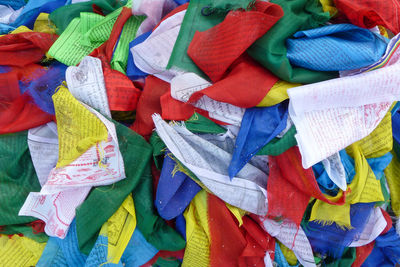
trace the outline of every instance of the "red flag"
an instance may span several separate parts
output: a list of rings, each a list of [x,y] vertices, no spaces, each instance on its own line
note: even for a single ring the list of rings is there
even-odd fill
[[[257,1],[255,5],[255,10],[245,11],[230,11],[223,22],[204,32],[196,32],[188,48],[188,54],[200,69],[204,71],[213,82],[219,81],[224,75],[231,64],[244,53],[246,49],[252,45],[255,41],[266,33],[283,15],[283,11],[280,6],[272,3]]]
[[[400,33],[400,18],[398,15],[400,12],[400,5],[398,1],[366,0],[335,0],[335,4],[337,9],[347,17],[351,23],[360,27],[367,28],[371,28],[377,25],[383,26],[391,31],[395,34]]]

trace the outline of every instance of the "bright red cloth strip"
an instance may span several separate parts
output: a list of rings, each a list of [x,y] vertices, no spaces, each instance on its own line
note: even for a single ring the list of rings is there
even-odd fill
[[[400,14],[400,3],[396,0],[392,1],[372,0],[334,0],[337,9],[347,17],[352,24],[365,28],[371,28],[377,25],[383,26],[391,31],[395,34],[400,33],[400,16],[397,15]]]
[[[268,208],[268,216],[273,217],[282,217],[291,219],[298,227],[302,220],[305,211],[309,202],[310,195],[301,191],[297,189],[297,187],[284,178],[278,165],[275,157],[271,156],[269,159],[269,166],[270,172],[268,180],[267,188]]]
[[[11,34],[4,35],[0,37],[0,65],[17,66],[22,67],[32,63],[39,62],[43,57],[45,53],[50,49],[51,45],[55,42],[58,37],[57,35],[45,33],[33,32],[23,32],[25,33]]]
[[[300,225],[304,213],[310,197],[313,197],[334,205],[342,205],[345,201],[345,194],[336,202],[327,199],[325,195],[321,192],[317,183],[312,168],[304,169],[301,164],[301,156],[297,147],[293,147],[277,157],[271,156],[269,158],[269,162],[270,174],[267,187],[268,203],[268,215],[274,217],[282,216],[291,219],[296,225]]]
[[[243,216],[243,228],[245,229],[245,233],[247,244],[239,260],[239,267],[254,266],[265,266],[264,262],[264,258],[267,251],[273,261],[274,257],[275,249],[275,239],[262,229],[259,224],[254,221],[248,216]]]
[[[217,82],[211,86],[195,93],[190,97],[189,102],[195,102],[205,95],[217,101],[228,103],[239,107],[246,108],[254,107],[262,100],[272,87],[279,79],[256,62],[247,55],[242,55],[230,68],[225,78]]]
[[[162,112],[160,99],[162,95],[170,92],[170,84],[155,77],[150,75],[146,79],[144,88],[139,100],[137,108],[136,116],[136,120],[130,128],[147,139],[152,133],[153,127],[154,129],[154,124],[151,116],[155,113],[161,114]]]
[[[262,36],[283,16],[283,9],[278,5],[267,2],[256,1],[255,10],[247,11],[230,11],[223,22],[204,32],[196,32],[192,40],[188,49],[188,54],[200,69],[204,71],[214,83],[220,80],[233,62],[243,54],[256,40]],[[249,75],[245,77],[249,80]]]
[[[25,67],[20,69],[18,68],[14,68],[9,72],[0,74],[0,134],[16,132],[25,130],[39,126],[52,120],[54,117],[45,112],[35,105],[32,98],[26,93],[21,95],[18,80],[28,82],[36,78],[35,74],[40,73],[41,66],[34,64],[30,64]]]
[[[13,101],[3,106],[4,102],[0,101],[0,134],[10,133],[15,132],[26,130],[39,126],[51,121],[54,117],[39,109],[33,102],[30,96],[26,94],[21,95]]]
[[[211,240],[210,243],[210,266],[229,267],[234,266],[238,266],[239,258],[246,246],[247,242],[242,232],[239,228],[237,220],[234,218],[224,202],[216,196],[209,194],[208,199],[208,220]]]
[[[298,147],[293,147],[288,150],[280,155],[275,157],[277,165],[278,165],[282,175],[286,179],[291,183],[299,190],[313,197],[333,205],[340,205],[344,204],[345,200],[345,195],[344,193],[338,201],[334,202],[326,198],[326,197],[320,190],[317,182],[313,173],[312,168],[306,169],[303,168],[301,162],[301,155],[299,151]]]

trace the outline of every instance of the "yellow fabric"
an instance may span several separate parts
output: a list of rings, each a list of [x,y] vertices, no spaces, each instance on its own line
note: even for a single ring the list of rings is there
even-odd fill
[[[385,177],[386,175],[386,179],[390,192],[390,196],[392,209],[398,218],[400,215],[400,164],[399,159],[396,154],[397,153],[392,152],[393,158],[391,162],[388,166],[384,171]]]
[[[108,253],[107,257],[108,261],[107,263],[111,263],[118,264],[131,238],[136,227],[136,217],[133,199],[131,195],[127,197],[119,208],[108,220],[102,227],[100,234],[108,237]]]
[[[184,211],[184,216],[186,220],[186,231],[187,241],[186,245],[185,252],[182,264],[183,267],[190,267],[194,266],[199,267],[208,267],[210,263],[210,234],[208,222],[208,211],[207,200],[208,196],[206,190],[201,190],[193,199],[190,204],[188,208]]]
[[[33,31],[25,26],[20,26],[14,30],[9,33],[11,34],[15,34],[25,32],[31,32]]]
[[[284,245],[278,241],[277,241],[279,245],[282,252],[282,253],[289,264],[293,266],[297,264],[297,258],[294,253],[294,252]]]
[[[35,266],[40,258],[42,254],[43,250],[47,243],[38,243],[33,240],[26,237],[21,237],[17,235],[13,235],[10,239],[7,235],[0,235],[0,260],[1,266],[19,266],[23,267],[28,266]]]
[[[337,8],[336,8],[333,0],[319,0],[322,6],[324,12],[329,12],[331,17],[334,17],[337,13],[338,12]]]
[[[384,197],[381,188],[380,180],[377,180],[374,174],[362,152],[360,146],[354,143],[346,149],[347,153],[354,158],[355,164],[355,169],[356,173],[351,184],[349,186],[350,192],[346,197],[346,202],[344,205],[340,206],[331,205],[323,201],[317,200],[312,209],[310,217],[310,221],[317,221],[326,224],[330,224],[334,222],[343,227],[351,228],[350,219],[350,204],[360,203],[366,203],[384,201]]]
[[[273,86],[267,94],[257,106],[258,107],[266,107],[275,105],[289,98],[287,92],[287,90],[294,87],[301,86],[301,84],[297,84],[291,83],[281,80],[278,81],[278,82],[273,85]]]
[[[47,13],[40,13],[35,22],[34,25],[33,31],[35,32],[39,32],[46,33],[54,34],[56,33],[55,31],[56,27],[49,19],[49,14]]]
[[[106,141],[108,136],[107,128],[105,126],[98,118],[82,105],[79,101],[75,99],[65,86],[61,85],[56,93],[52,97],[54,104],[58,128],[59,150],[59,158],[56,167],[61,167],[69,164],[80,156],[92,146],[101,141]]]
[[[384,36],[385,37],[389,38],[388,32],[387,32],[386,28],[382,27],[384,26],[378,25],[378,28],[380,32],[380,34]]]
[[[391,115],[390,111],[386,113],[386,114],[382,120],[374,130],[371,134],[357,142],[355,144],[359,145],[365,158],[373,158],[380,157],[391,151],[393,146],[392,126]]]
[[[239,227],[242,226],[243,222],[242,217],[246,215],[247,213],[247,212],[237,207],[231,205],[227,203],[225,203],[227,207],[230,211],[235,217],[238,221]]]

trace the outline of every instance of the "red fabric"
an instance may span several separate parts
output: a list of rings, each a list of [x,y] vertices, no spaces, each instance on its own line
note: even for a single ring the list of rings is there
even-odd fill
[[[0,65],[17,66],[22,67],[27,65],[33,63],[40,61],[46,52],[47,52],[58,37],[57,35],[47,33],[31,32],[23,32],[25,33],[12,34],[8,34],[0,37]]]
[[[95,4],[92,4],[92,6],[93,12],[100,15],[105,16],[101,8]]]
[[[352,267],[360,267],[364,262],[373,250],[375,241],[372,241],[372,242],[366,245],[359,247],[356,248],[356,258],[352,265]]]
[[[162,109],[162,118],[168,120],[186,120],[190,118],[194,113],[195,112],[195,108],[190,104],[185,103],[172,98],[172,97],[169,90],[168,92],[161,96],[160,101]]]
[[[392,220],[390,216],[386,211],[381,208],[381,211],[387,223],[387,224],[385,228],[380,235],[386,234],[392,227]]]
[[[275,239],[262,229],[259,224],[254,221],[248,216],[243,216],[243,227],[245,230],[245,236],[247,241],[247,245],[243,251],[239,260],[239,267],[254,266],[265,266],[264,262],[264,258],[267,251],[273,261],[274,257],[275,249]]]
[[[242,55],[231,67],[225,78],[206,88],[191,95],[189,102],[195,102],[205,95],[217,101],[228,103],[239,107],[246,108],[253,107],[260,103],[261,101],[272,87],[279,79],[256,62],[247,55]]]
[[[398,0],[391,1],[377,0],[334,0],[337,9],[347,17],[352,24],[365,28],[371,28],[377,25],[381,25],[387,28],[395,34],[400,33],[400,16],[397,15],[400,13],[400,4]]]
[[[188,48],[188,54],[200,69],[204,71],[213,82],[219,81],[224,75],[231,64],[244,53],[246,49],[252,45],[255,41],[266,33],[283,15],[283,11],[280,6],[272,3],[257,1],[255,5],[255,10],[247,11],[230,11],[223,22],[204,32],[196,32]],[[249,86],[245,89],[253,88]]]
[[[283,176],[291,183],[297,187],[297,189],[316,198],[333,205],[341,205],[345,203],[345,194],[336,202],[331,201],[327,199],[325,195],[320,191],[318,184],[313,173],[312,168],[306,169],[303,168],[301,162],[301,155],[299,151],[298,147],[295,146],[278,156],[276,156],[277,163]]]
[[[36,127],[51,121],[54,117],[41,110],[34,104],[32,99],[27,92],[21,95],[18,80],[28,82],[36,77],[32,75],[42,68],[39,65],[31,64],[22,69],[14,68],[9,72],[0,74],[0,134],[16,132],[25,130]]]
[[[291,219],[298,227],[302,220],[305,211],[309,202],[310,195],[300,191],[291,183],[284,178],[276,161],[276,157],[269,157],[269,168],[270,172],[267,185],[268,211],[267,215],[271,217],[282,217]]]
[[[297,147],[293,147],[276,157],[270,156],[270,176],[268,182],[267,192],[268,198],[268,215],[275,216],[283,216],[292,220],[298,225],[300,224],[303,214],[308,203],[309,198],[312,197],[319,199],[333,205],[344,205],[346,192],[337,202],[329,201],[320,190],[311,168],[307,169],[303,169],[301,162],[301,156]]]
[[[229,267],[234,266],[238,266],[239,258],[246,246],[247,241],[242,232],[239,228],[236,219],[234,218],[224,202],[216,196],[209,194],[208,197],[208,219],[210,234],[210,266]]]
[[[168,92],[161,96],[160,102],[161,102],[162,115],[161,115],[164,120],[176,120],[176,121],[189,119],[192,115],[196,112],[205,117],[220,125],[226,125],[228,124],[215,119],[210,118],[209,114],[206,110],[199,109],[190,104],[179,101],[171,97],[170,90]]]
[[[109,40],[101,46],[93,51],[90,55],[94,57],[98,57],[102,62],[105,84],[107,92],[110,110],[121,111],[131,111],[136,109],[141,92],[140,90],[136,88],[131,80],[124,74],[116,70],[111,69],[110,64],[115,46],[124,25],[132,14],[130,9],[124,7],[113,27]]]
[[[136,116],[136,120],[130,128],[147,139],[149,138],[152,133],[153,127],[154,129],[154,124],[151,116],[155,113],[161,114],[162,112],[160,99],[162,95],[169,92],[170,84],[155,77],[150,75],[146,79],[144,88],[142,93],[139,99],[137,109]]]
[[[36,220],[32,222],[27,224],[28,225],[32,227],[32,230],[34,234],[36,234],[43,233],[44,231],[45,223],[41,220]]]

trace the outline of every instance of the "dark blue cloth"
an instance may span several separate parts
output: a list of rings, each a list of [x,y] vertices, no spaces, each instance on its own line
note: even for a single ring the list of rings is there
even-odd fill
[[[392,117],[392,129],[393,137],[396,142],[400,144],[400,112],[396,112]]]
[[[236,141],[233,156],[228,169],[231,180],[257,152],[281,132],[286,128],[288,114],[287,103],[286,101],[270,107],[258,108],[257,107],[246,109]]]
[[[184,239],[186,240],[186,221],[182,213],[177,217],[176,218],[175,225],[177,232],[181,234]]]
[[[323,255],[328,255],[337,259],[341,257],[345,248],[349,246],[353,241],[357,240],[364,229],[375,203],[357,203],[350,206],[350,216],[352,229],[346,230],[339,227],[334,223],[331,225],[323,225],[320,223],[314,221],[302,222],[303,228],[307,237],[309,240],[314,252],[317,252]]]
[[[135,64],[132,53],[130,52],[132,47],[133,47],[143,42],[148,38],[151,33],[151,31],[149,31],[135,38],[129,45],[129,54],[128,58],[126,74],[131,80],[135,80],[137,79],[146,77],[148,74],[140,70]]]
[[[27,83],[20,81],[19,82],[21,93],[24,93],[26,90],[31,95],[36,105],[42,110],[48,113],[53,115],[55,114],[54,105],[52,100],[52,96],[55,92],[56,88],[61,85],[62,82],[65,81],[65,73],[68,66],[58,62],[52,65],[45,71],[41,69],[37,72],[39,76],[32,81]]]
[[[165,158],[164,160],[158,185],[156,195],[155,205],[161,217],[167,220],[172,219],[183,213],[183,212],[195,195],[201,190],[200,186],[184,173],[176,170],[176,162],[167,154],[171,153],[167,149]]]
[[[335,24],[304,31],[299,31],[293,35],[294,38],[287,39],[286,43],[287,47],[287,56],[291,64],[308,69],[320,71],[336,71],[356,69],[367,66],[379,60],[385,52],[387,44],[387,40],[380,36],[366,29],[361,28],[351,24]]]
[[[366,260],[362,265],[364,267],[377,267],[375,266],[384,267],[391,267],[397,265],[395,264],[400,264],[400,237],[395,230],[393,226],[386,234],[381,235],[377,237],[375,241],[375,245],[371,253]]]

